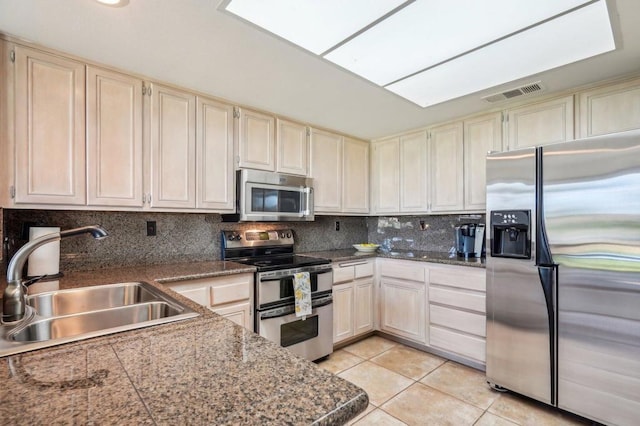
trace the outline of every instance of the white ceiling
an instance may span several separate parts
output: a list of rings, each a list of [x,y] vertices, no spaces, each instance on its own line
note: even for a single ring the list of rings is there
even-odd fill
[[[21,37],[49,47],[154,78],[208,93],[238,103],[367,139],[372,139],[428,125],[491,108],[480,97],[541,79],[547,93],[558,91],[617,76],[640,71],[640,2],[636,0],[608,0],[618,47],[615,51],[427,108],[422,108],[337,66],[217,9],[221,0],[131,0],[128,6],[121,8],[105,7],[92,0],[0,0],[0,32]],[[522,13],[535,6],[535,0],[522,0]],[[466,78],[474,79],[471,68]]]

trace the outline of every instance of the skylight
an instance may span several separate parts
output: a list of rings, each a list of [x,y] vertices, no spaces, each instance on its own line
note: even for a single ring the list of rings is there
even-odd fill
[[[423,107],[429,106],[486,89],[613,50],[615,45],[605,0],[449,0],[445,1],[337,0],[230,0],[225,9]]]

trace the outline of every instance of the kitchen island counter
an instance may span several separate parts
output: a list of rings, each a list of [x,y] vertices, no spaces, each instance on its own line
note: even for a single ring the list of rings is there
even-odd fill
[[[362,389],[294,355],[287,350],[168,290],[160,283],[254,271],[253,268],[231,262],[201,262],[67,273],[59,283],[61,289],[128,281],[147,281],[167,292],[201,314],[197,318],[166,324],[0,358],[0,373],[5,378],[0,391],[2,419],[8,424],[80,423],[119,424],[343,424],[368,406],[368,396]]]

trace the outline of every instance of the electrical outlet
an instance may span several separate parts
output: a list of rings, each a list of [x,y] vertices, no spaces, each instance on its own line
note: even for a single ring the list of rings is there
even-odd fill
[[[336,231],[340,231],[340,223],[339,221],[335,221],[335,229]]]
[[[147,236],[156,236],[157,229],[156,226],[156,221],[147,221],[146,224]]]

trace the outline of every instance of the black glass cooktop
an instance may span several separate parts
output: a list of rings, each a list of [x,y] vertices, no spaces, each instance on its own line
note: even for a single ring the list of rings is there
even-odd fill
[[[257,267],[258,271],[266,271],[297,268],[307,266],[321,265],[330,263],[330,261],[326,259],[297,255],[282,255],[280,256],[273,256],[254,258],[232,259],[227,259],[240,263],[251,265]]]

